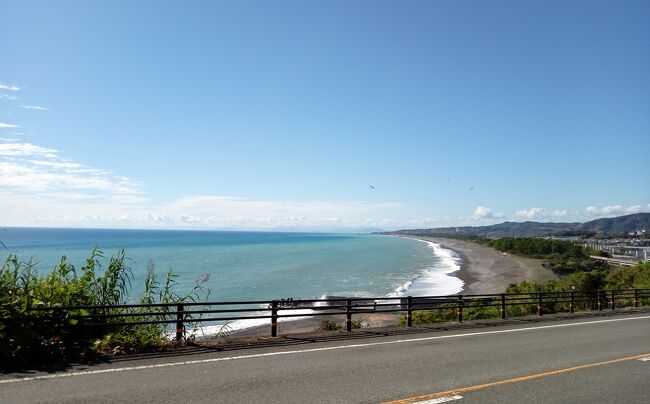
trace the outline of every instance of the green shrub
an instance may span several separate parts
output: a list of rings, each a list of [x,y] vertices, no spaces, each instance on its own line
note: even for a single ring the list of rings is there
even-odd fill
[[[45,275],[40,275],[32,262],[21,262],[16,255],[10,255],[0,269],[0,362],[19,366],[27,364],[34,365],[75,360],[93,355],[99,350],[111,350],[117,353],[156,349],[167,343],[165,324],[141,325],[126,325],[123,323],[142,321],[147,313],[160,312],[153,320],[169,319],[164,313],[176,310],[173,306],[167,309],[155,308],[104,309],[64,311],[59,307],[72,306],[113,306],[128,303],[131,284],[131,272],[123,250],[109,260],[104,270],[101,264],[107,260],[97,248],[78,270],[64,256],[54,269]],[[136,302],[144,304],[196,301],[203,292],[201,284],[197,283],[187,295],[178,295],[176,291],[177,283],[171,269],[161,285],[151,264],[146,278],[143,296]],[[117,314],[122,313],[136,314],[136,317],[108,317],[103,325],[89,326],[72,317],[93,314]]]
[[[317,328],[314,330],[319,331],[333,331],[341,329],[343,327],[336,323],[336,321],[327,319],[329,320],[321,320]]]
[[[417,325],[430,323],[457,321],[457,313],[456,306],[451,304],[441,304],[438,309],[412,311],[412,321],[413,325]],[[407,320],[405,316],[400,318],[400,325],[407,325]]]
[[[344,328],[344,324],[337,324],[335,320],[322,320],[319,324],[315,329],[315,331],[333,331],[340,330]],[[351,329],[359,329],[363,326],[361,321],[357,320],[352,320],[351,325]]]

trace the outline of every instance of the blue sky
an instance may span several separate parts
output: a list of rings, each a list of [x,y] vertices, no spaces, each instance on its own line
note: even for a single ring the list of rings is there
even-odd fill
[[[648,159],[650,147],[650,4],[646,1],[589,1],[354,1],[305,2],[201,1],[186,2],[140,1],[0,1],[0,225],[21,226],[325,230],[384,229],[488,224],[506,220],[579,221],[650,210]]]

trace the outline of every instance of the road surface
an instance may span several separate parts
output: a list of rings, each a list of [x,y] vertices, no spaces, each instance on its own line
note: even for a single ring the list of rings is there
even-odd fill
[[[550,403],[646,403],[650,402],[650,313],[631,313],[607,317],[593,317],[543,322],[392,336],[371,339],[337,340],[293,346],[280,346],[175,357],[160,357],[73,368],[65,372],[49,374],[37,373],[0,375],[0,403],[60,402],[207,403],[229,402],[238,403],[378,403],[396,400],[400,403],[414,402],[503,403],[531,402]]]

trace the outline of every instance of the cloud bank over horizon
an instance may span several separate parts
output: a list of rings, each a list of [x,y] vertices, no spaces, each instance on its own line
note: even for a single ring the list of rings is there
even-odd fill
[[[399,229],[493,224],[510,218],[545,221],[585,221],[597,218],[650,211],[650,204],[625,206],[619,204],[599,207],[589,206],[580,211],[548,210],[538,207],[519,210],[510,215],[485,206],[478,206],[471,215],[456,217],[413,217],[409,204],[400,202],[336,201],[282,201],[218,195],[190,195],[177,198],[167,203],[156,203],[148,198],[143,185],[127,177],[114,174],[110,171],[87,166],[65,158],[59,150],[34,144],[15,138],[0,138],[0,225],[9,226],[156,228],[181,228],[238,230],[353,231],[363,229],[392,230]]]
[[[370,204],[363,202],[334,203],[330,202],[296,202],[266,201],[220,196],[196,196],[186,197],[161,206],[144,206],[129,200],[105,202],[81,193],[53,194],[47,197],[27,197],[0,191],[0,221],[3,226],[86,227],[128,228],[240,230],[351,231],[364,229],[391,230],[402,229],[486,225],[502,222],[509,219],[504,214],[489,218],[462,217],[455,219],[445,218],[441,219],[429,218],[414,219],[384,218],[388,208],[392,214],[404,212],[400,204]],[[565,217],[568,221],[588,221],[596,218],[618,216],[618,214],[586,216],[586,209],[583,216]],[[650,203],[640,211],[650,213]]]
[[[286,201],[215,195],[193,195],[183,196],[166,203],[157,203],[149,199],[143,185],[127,177],[117,175],[109,171],[87,166],[65,158],[59,150],[9,138],[0,139],[0,225],[7,226],[146,228],[185,228],[189,229],[323,231],[386,230],[493,224],[513,217],[518,219],[549,221],[558,219],[576,221],[586,221],[594,218],[650,211],[650,204],[629,206],[611,205],[601,207],[589,206],[580,211],[556,210],[547,211],[538,207],[520,210],[511,215],[480,205],[470,215],[458,217],[412,217],[410,204],[399,202],[338,201]]]

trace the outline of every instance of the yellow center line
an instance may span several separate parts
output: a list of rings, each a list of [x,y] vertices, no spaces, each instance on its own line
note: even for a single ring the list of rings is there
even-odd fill
[[[650,353],[635,355],[611,360],[576,366],[549,371],[508,379],[487,383],[457,388],[403,399],[387,402],[384,404],[406,404],[460,394],[496,386],[521,382],[574,371],[589,368],[628,361],[637,360],[643,358],[650,357]]]

